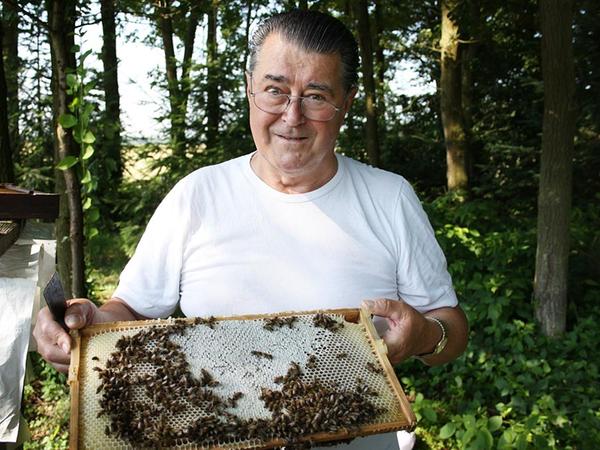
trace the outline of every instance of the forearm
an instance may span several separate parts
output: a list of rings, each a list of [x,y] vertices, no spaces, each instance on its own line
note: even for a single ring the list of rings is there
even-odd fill
[[[94,316],[93,323],[98,323],[122,321],[130,321],[147,319],[147,317],[138,314],[121,299],[116,297],[110,299],[99,308]]]
[[[443,351],[436,355],[423,357],[422,359],[427,365],[434,366],[443,364],[454,360],[464,352],[468,341],[468,323],[463,310],[458,306],[453,308],[449,307],[436,309],[423,314],[427,317],[433,317],[441,321],[444,325],[448,341]],[[431,352],[439,341],[441,337],[441,330],[438,324],[432,321],[428,321],[429,324],[426,342],[428,342],[424,353]]]

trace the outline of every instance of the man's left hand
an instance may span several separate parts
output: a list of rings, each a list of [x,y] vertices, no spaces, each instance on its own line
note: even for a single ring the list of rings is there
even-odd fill
[[[431,353],[441,339],[442,331],[439,325],[433,321],[426,319],[426,315],[430,315],[439,319],[444,323],[448,339],[448,343],[445,350],[438,355],[433,355],[427,358],[427,364],[433,365],[442,364],[454,359],[464,351],[467,341],[467,321],[461,307],[447,307],[436,309],[425,314],[421,313],[402,300],[377,299],[364,301],[362,307],[369,310],[372,314],[386,318],[389,328],[382,337],[388,348],[388,358],[392,364],[397,364],[413,356]]]

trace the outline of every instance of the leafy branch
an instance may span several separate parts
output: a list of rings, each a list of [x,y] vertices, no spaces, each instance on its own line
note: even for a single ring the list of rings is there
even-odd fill
[[[79,145],[80,151],[78,156],[70,155],[61,160],[57,167],[61,170],[66,170],[77,165],[79,166],[82,189],[82,207],[85,214],[85,233],[87,240],[91,239],[99,233],[96,223],[99,219],[100,215],[98,207],[93,204],[92,194],[97,188],[98,181],[92,174],[90,170],[91,159],[95,152],[94,145],[96,138],[90,128],[90,118],[94,110],[94,104],[86,101],[86,97],[95,86],[93,82],[85,82],[87,71],[85,64],[86,58],[91,54],[92,50],[88,50],[79,56],[76,69],[67,74],[66,80],[67,86],[67,93],[73,98],[68,107],[70,113],[62,114],[59,118],[60,125],[65,129],[71,129],[73,138]],[[79,46],[74,46],[73,53],[79,52]]]

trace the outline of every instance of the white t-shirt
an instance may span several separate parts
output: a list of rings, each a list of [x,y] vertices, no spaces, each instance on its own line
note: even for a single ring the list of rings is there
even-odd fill
[[[148,317],[166,317],[175,311],[178,301],[185,316],[224,316],[351,307],[358,307],[362,300],[378,298],[403,299],[421,312],[458,304],[445,259],[419,201],[409,183],[399,175],[374,168],[337,154],[338,168],[335,176],[321,188],[305,194],[286,194],[275,190],[263,182],[252,170],[249,155],[197,170],[180,181],[164,199],[152,217],[134,255],[121,274],[114,296],[123,299],[138,313]],[[398,449],[394,432],[355,440],[349,445],[341,445],[339,449]],[[385,325],[385,321],[379,321],[378,328]]]
[[[123,299],[138,313],[148,317],[164,317],[174,312],[178,302],[186,316],[223,316],[350,307],[358,307],[363,299],[384,298],[403,299],[421,312],[457,304],[445,259],[419,201],[409,183],[401,176],[368,166],[338,154],[337,174],[321,188],[305,194],[286,194],[275,190],[263,182],[252,170],[249,155],[197,170],[180,181],[160,204],[149,223],[135,253],[121,274],[114,296]]]

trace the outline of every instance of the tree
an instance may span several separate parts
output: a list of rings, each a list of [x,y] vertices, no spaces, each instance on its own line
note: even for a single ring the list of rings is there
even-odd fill
[[[122,176],[121,139],[120,100],[118,77],[118,63],[116,47],[116,19],[115,0],[101,0],[101,17],[103,32],[103,44],[101,53],[103,68],[103,84],[105,107],[103,121],[103,133],[101,145],[100,160],[104,169],[102,174],[98,177],[99,185],[99,191],[108,194],[109,198],[115,196]]]
[[[365,142],[369,163],[374,166],[378,166],[380,157],[379,140],[377,120],[377,108],[376,99],[377,97],[374,78],[374,68],[372,39],[370,26],[367,0],[360,0],[353,3],[355,16],[357,21],[357,26],[358,38],[362,63],[363,84],[365,95],[365,113],[366,115]]]
[[[207,38],[206,42],[207,56],[207,84],[206,117],[207,121],[206,130],[206,145],[210,148],[214,147],[218,139],[220,115],[219,98],[219,81],[220,73],[218,64],[217,31],[217,22],[218,4],[216,0],[210,0],[207,12]]]
[[[557,336],[565,332],[566,324],[568,259],[569,255],[569,230],[572,183],[572,164],[576,115],[575,102],[575,79],[572,37],[573,15],[573,0],[540,0],[540,11],[542,38],[541,52],[544,87],[544,111],[538,205],[538,220],[536,266],[534,284],[535,314],[544,334],[550,336]]]
[[[51,48],[55,149],[55,164],[70,156],[76,157],[79,153],[70,128],[64,127],[60,120],[61,116],[69,113],[68,106],[72,99],[68,92],[67,76],[75,67],[74,43],[76,4],[75,0],[53,0],[47,2],[48,14],[48,28]],[[61,205],[57,222],[57,256],[59,268],[67,295],[74,297],[85,297],[85,275],[83,214],[80,179],[74,166],[62,170],[56,170],[56,190],[61,194]],[[68,241],[62,238],[68,236]]]
[[[386,64],[384,52],[385,39],[384,34],[383,6],[381,0],[374,0],[374,31],[372,39],[375,57],[375,68],[376,76],[374,77],[377,95],[377,111],[380,118],[385,118],[385,82]]]
[[[243,70],[246,70],[248,62],[249,54],[249,46],[250,30],[252,18],[253,3],[252,0],[246,0],[246,14],[244,30],[244,46],[243,53],[242,66]],[[246,80],[246,78],[244,75],[243,79]]]
[[[199,19],[199,9],[195,2],[190,2],[185,8],[181,6],[177,9],[172,8],[171,0],[156,0],[155,7],[155,15],[157,24],[163,43],[168,91],[169,95],[171,130],[171,142],[175,154],[181,156],[185,153],[185,138],[187,107],[191,84],[190,75],[195,37]],[[183,61],[179,64],[175,54],[174,39],[176,31],[180,31],[179,35],[183,37],[184,52]],[[174,22],[174,15],[178,15],[178,23],[180,30],[176,30]],[[178,75],[178,65],[181,65],[181,76]]]
[[[441,35],[440,42],[441,58],[440,93],[441,115],[446,148],[447,172],[447,186],[449,191],[463,192],[467,190],[469,182],[467,169],[468,151],[467,133],[465,125],[462,104],[461,86],[462,80],[461,73],[460,44],[459,40],[460,34],[459,27],[455,16],[458,0],[441,0]]]
[[[8,124],[7,90],[4,67],[3,49],[0,45],[0,181],[7,182],[15,182],[12,157],[12,149],[10,143]],[[3,37],[3,24],[0,20],[0,42]]]
[[[2,40],[7,97],[7,108],[9,136],[12,151],[13,161],[18,161],[19,150],[20,146],[19,127],[19,90],[18,86],[19,80],[20,64],[18,52],[19,26],[19,15],[15,6],[8,2],[3,3],[2,19],[3,23],[3,35]]]

